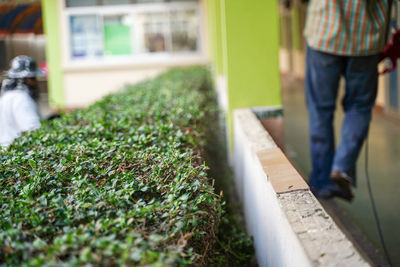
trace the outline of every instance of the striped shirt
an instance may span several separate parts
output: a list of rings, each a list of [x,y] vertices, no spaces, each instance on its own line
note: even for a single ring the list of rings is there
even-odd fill
[[[383,48],[385,44],[385,34],[388,20],[389,6],[389,0],[311,0],[308,9],[307,19],[304,34],[308,45],[314,49],[320,51],[338,55],[357,56],[378,54]]]

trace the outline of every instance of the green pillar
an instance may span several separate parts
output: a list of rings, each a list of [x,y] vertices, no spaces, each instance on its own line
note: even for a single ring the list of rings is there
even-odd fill
[[[207,17],[209,33],[209,43],[211,52],[213,71],[214,76],[223,75],[223,54],[222,39],[221,16],[221,2],[218,0],[206,0],[207,10]]]
[[[222,30],[223,58],[227,83],[228,105],[228,121],[231,135],[232,133],[232,111],[237,108],[267,106],[281,106],[281,85],[280,83],[278,45],[279,47],[278,1],[256,0],[220,0],[221,5],[222,23]]]
[[[49,72],[48,79],[48,89],[50,105],[54,108],[61,108],[65,106],[65,101],[63,81],[62,63],[61,42],[61,31],[59,23],[59,17],[60,13],[58,9],[58,0],[42,0],[42,10],[43,18],[44,30],[46,37],[46,59]]]

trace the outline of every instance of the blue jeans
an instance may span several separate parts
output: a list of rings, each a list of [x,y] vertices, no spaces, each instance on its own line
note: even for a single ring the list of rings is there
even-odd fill
[[[371,111],[374,105],[376,97],[378,72],[377,73],[378,55],[366,56],[339,56],[320,52],[308,47],[306,61],[306,98],[309,114],[309,122],[312,170],[309,181],[310,186],[318,190],[323,190],[333,187],[330,178],[330,171],[335,170],[345,172],[353,178],[352,184],[356,185],[355,168],[356,162],[364,140],[367,135],[371,118]],[[343,122],[340,142],[335,152],[333,120],[339,84],[342,75],[346,80],[345,95],[341,102],[346,116]]]

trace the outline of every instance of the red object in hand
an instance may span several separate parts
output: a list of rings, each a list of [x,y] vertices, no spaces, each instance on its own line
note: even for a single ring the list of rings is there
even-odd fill
[[[46,61],[43,61],[40,67],[40,69],[44,75],[45,78],[47,78],[48,74],[48,70]]]
[[[397,59],[400,58],[400,30],[397,30],[393,35],[391,41],[387,44],[383,50],[379,55],[379,61],[384,60],[382,59],[388,58],[391,60],[392,66],[383,70],[380,74],[388,73],[389,72],[393,71],[396,67],[397,63]]]

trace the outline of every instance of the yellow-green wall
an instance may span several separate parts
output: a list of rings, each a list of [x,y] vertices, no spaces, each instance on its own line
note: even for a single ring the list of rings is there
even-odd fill
[[[257,106],[272,106],[281,105],[281,98],[280,81],[278,63],[279,28],[278,21],[278,12],[277,1],[254,0],[250,1],[238,0],[222,0],[222,4],[225,15],[225,19],[223,29],[226,33],[226,56],[229,103],[231,109],[244,107]]]
[[[48,77],[48,89],[50,105],[54,108],[60,108],[64,107],[65,99],[63,83],[61,43],[61,34],[59,24],[59,17],[58,2],[60,1],[54,0],[42,0],[42,11],[44,30],[46,37],[46,59],[49,72]]]
[[[279,67],[279,28],[278,1],[254,0],[250,1],[240,0],[207,0],[209,35],[212,57],[212,64],[216,70],[217,75],[224,75],[227,82],[227,115],[230,132],[232,132],[232,111],[238,108],[268,106],[282,106]]]
[[[209,42],[210,46],[212,62],[212,66],[213,74],[216,76],[223,74],[223,52],[222,39],[221,16],[221,1],[210,0],[205,2],[206,6],[208,23]]]

